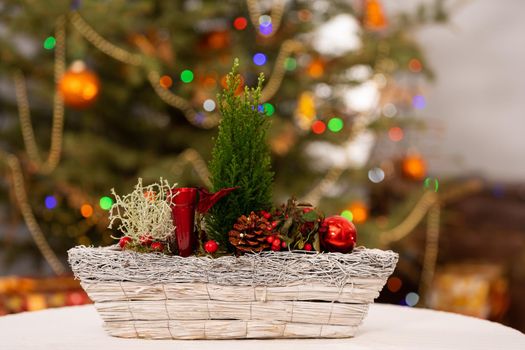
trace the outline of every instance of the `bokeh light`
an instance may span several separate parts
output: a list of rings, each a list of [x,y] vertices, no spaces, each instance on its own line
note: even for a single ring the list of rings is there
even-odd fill
[[[313,133],[316,134],[320,134],[324,133],[326,129],[326,124],[322,121],[318,120],[314,122],[311,127]]]
[[[417,73],[421,71],[422,70],[422,66],[421,62],[417,59],[414,58],[410,60],[408,64],[408,67],[411,72]]]
[[[266,55],[265,55],[262,53],[256,53],[253,57],[253,61],[255,65],[261,66],[265,64],[267,60]]]
[[[391,118],[394,117],[397,113],[397,109],[394,104],[390,103],[388,103],[383,106],[382,111],[385,117]]]
[[[286,70],[291,71],[295,70],[297,67],[297,61],[296,59],[292,57],[287,57],[284,62],[284,66]]]
[[[182,81],[185,83],[189,83],[193,81],[194,77],[194,75],[192,71],[190,70],[185,70],[183,71],[182,71],[180,76]]]
[[[412,307],[416,305],[419,301],[419,296],[418,294],[414,292],[411,292],[407,294],[405,298],[405,302],[407,305]]]
[[[360,201],[355,201],[357,202],[352,203],[348,209],[352,214],[354,223],[359,224],[364,223],[368,218],[368,208],[365,203],[364,203]]]
[[[345,218],[350,221],[353,221],[353,213],[349,210],[344,210],[341,212],[341,216]]]
[[[391,141],[395,142],[399,142],[400,141],[404,138],[404,134],[403,130],[399,127],[393,127],[389,129],[388,134],[389,137]]]
[[[204,101],[203,106],[204,110],[208,112],[211,112],[215,110],[216,106],[216,105],[215,101],[211,99],[208,99]]]
[[[263,104],[264,112],[265,112],[267,116],[272,116],[275,112],[275,108],[272,104],[267,102]]]
[[[101,197],[99,201],[99,206],[104,210],[108,210],[112,208],[113,202],[112,198],[111,198],[107,196],[103,196],[105,197]]]
[[[52,36],[50,36],[46,38],[43,43],[43,47],[48,50],[52,50],[55,47],[56,43],[56,39]]]
[[[381,168],[377,167],[376,167],[369,170],[368,175],[369,180],[374,183],[379,183],[383,181],[385,177],[385,173],[384,172]]]
[[[271,34],[273,30],[273,28],[272,23],[265,23],[259,25],[259,31],[262,35],[267,36]]]
[[[85,218],[88,218],[92,216],[93,214],[93,208],[91,205],[87,204],[83,204],[80,209],[80,211],[81,215]]]
[[[336,117],[329,119],[328,126],[329,130],[336,133],[342,130],[344,126],[344,123],[342,119],[337,117]]]
[[[54,209],[57,205],[58,203],[56,197],[52,195],[48,195],[50,196],[46,196],[44,201],[47,209]]]
[[[159,80],[159,83],[163,88],[167,89],[171,87],[173,83],[173,81],[171,77],[167,75],[163,75]]]
[[[426,106],[426,101],[423,95],[415,95],[412,100],[412,104],[414,108],[419,109],[424,109]]]
[[[424,180],[423,185],[424,183],[424,188],[428,190],[433,190],[434,192],[438,192],[439,188],[439,183],[437,179],[428,177]]]
[[[395,293],[399,291],[401,289],[402,285],[402,281],[400,278],[396,277],[390,277],[387,282],[387,287],[390,292]]]
[[[246,29],[248,23],[246,18],[242,17],[238,17],[234,20],[233,24],[234,28],[238,30],[242,30]]]

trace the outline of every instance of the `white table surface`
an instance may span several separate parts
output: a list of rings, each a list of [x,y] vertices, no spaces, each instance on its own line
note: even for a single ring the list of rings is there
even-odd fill
[[[517,330],[491,322],[449,313],[389,305],[373,304],[370,309],[368,316],[355,337],[346,339],[264,340],[183,341],[161,340],[122,339],[109,336],[102,330],[102,322],[92,305],[36,311],[0,317],[0,349],[11,350],[41,349],[64,350],[93,349],[97,350],[116,349],[134,350],[143,349],[163,349],[176,350],[195,349],[204,350],[208,349],[251,350],[262,349],[311,350],[338,349],[352,350],[373,349],[389,350],[426,349],[473,349],[480,350],[515,349],[525,350],[525,335]]]

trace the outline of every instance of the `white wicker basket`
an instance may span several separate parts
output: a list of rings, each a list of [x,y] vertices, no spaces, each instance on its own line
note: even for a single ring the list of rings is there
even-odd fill
[[[349,254],[331,253],[323,254],[300,252],[266,252],[259,254],[247,254],[238,258],[230,256],[214,259],[206,257],[192,257],[184,258],[159,254],[144,254],[111,248],[96,248],[79,246],[69,250],[69,260],[75,274],[88,294],[104,321],[105,328],[110,335],[129,338],[180,339],[286,338],[337,338],[353,336],[366,314],[369,306],[379,294],[395,267],[398,257],[395,252],[360,248]]]

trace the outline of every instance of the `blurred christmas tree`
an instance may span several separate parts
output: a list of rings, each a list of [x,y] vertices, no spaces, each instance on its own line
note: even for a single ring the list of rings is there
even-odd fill
[[[108,244],[112,240],[106,231],[109,188],[128,189],[140,175],[147,182],[162,177],[185,186],[209,186],[207,162],[219,120],[216,99],[235,56],[240,59],[243,85],[255,86],[260,71],[267,76],[260,107],[272,121],[269,139],[276,174],[275,201],[280,202],[293,194],[317,204],[328,213],[342,213],[360,225],[371,215],[383,218],[397,211],[383,202],[387,179],[396,177],[392,159],[407,150],[407,125],[414,125],[411,110],[424,107],[421,83],[432,76],[421,51],[411,34],[419,24],[446,20],[441,1],[420,6],[414,15],[387,13],[378,0],[350,1],[218,1],[122,1],[101,2],[92,0],[54,1],[52,6],[46,1],[5,0],[0,3],[0,63],[2,116],[0,120],[2,187],[0,202],[18,204],[4,207],[6,226],[17,227],[23,218],[41,249],[59,272],[60,263],[46,247],[44,236],[55,251],[62,252],[76,244]],[[420,186],[425,176],[425,161],[415,156],[409,165],[403,165],[403,173]],[[2,243],[14,254],[25,247],[4,234]],[[383,157],[378,148],[397,149]],[[362,226],[362,244],[367,238],[367,228]]]

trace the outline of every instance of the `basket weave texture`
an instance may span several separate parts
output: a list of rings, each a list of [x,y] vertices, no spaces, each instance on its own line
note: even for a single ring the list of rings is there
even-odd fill
[[[69,250],[69,263],[104,321],[104,327],[110,335],[129,338],[174,339],[295,338],[337,338],[353,336],[367,313],[369,304],[376,298],[396,266],[398,255],[391,251],[357,248],[351,254],[295,252],[265,252],[258,254],[247,254],[240,257],[227,256],[218,258],[169,256],[162,254],[147,254],[121,250],[114,247],[100,248],[79,246]]]

